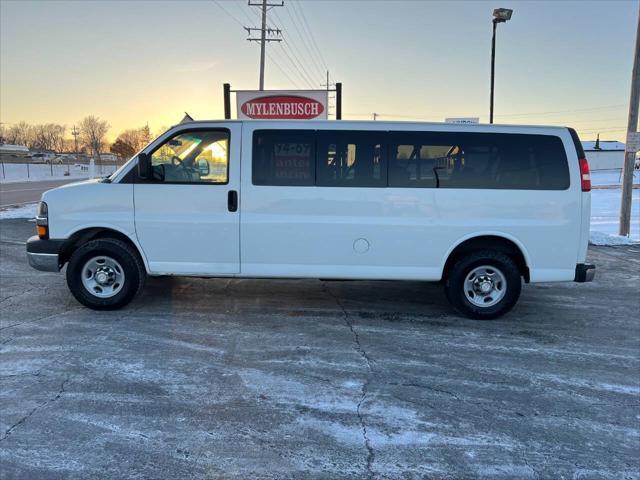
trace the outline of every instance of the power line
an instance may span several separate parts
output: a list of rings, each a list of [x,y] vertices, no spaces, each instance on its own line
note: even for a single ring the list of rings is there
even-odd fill
[[[244,27],[249,36],[248,41],[259,41],[261,46],[260,53],[260,67],[259,90],[264,90],[264,80],[265,60],[266,44],[269,42],[281,42],[281,30],[267,27],[267,11],[272,8],[277,7],[282,7],[285,2],[277,3],[268,3],[268,0],[264,0],[260,3],[253,3],[249,0],[248,6],[256,6],[261,8],[261,27]],[[260,31],[260,38],[252,38],[251,36],[254,31]]]
[[[224,7],[222,5],[218,0],[213,0],[213,4],[214,3],[226,14],[237,23],[242,27],[244,28],[244,24],[236,17]]]
[[[293,25],[295,30],[300,38],[300,44],[301,42],[310,54],[310,52],[305,40],[305,36],[301,32],[298,26],[298,22],[293,16],[291,12],[293,11],[294,15],[297,12],[293,9],[285,9],[290,20]],[[313,57],[313,54],[308,56],[310,64],[316,69],[316,74],[320,72],[319,78],[322,78],[322,68],[318,66]],[[303,59],[306,55],[302,54]]]
[[[289,62],[293,68],[293,71],[297,74],[298,78],[302,80],[302,83],[306,83],[308,84],[309,82],[306,76],[305,76],[297,65],[285,50],[282,48],[280,51],[285,57]],[[274,52],[276,51],[275,49]]]
[[[254,29],[245,26],[241,20],[228,10],[217,0],[212,0],[222,11],[250,34],[252,30],[262,30],[260,29]],[[271,60],[287,79],[297,88],[299,88],[298,83],[294,81],[276,60],[273,56],[266,52],[267,57]],[[245,9],[241,8],[239,9],[247,19],[251,22],[254,20],[249,15]],[[267,27],[267,32],[276,32],[279,30],[277,28]],[[260,15],[256,13],[256,15]]]
[[[311,46],[310,39],[310,35],[306,32],[305,28],[304,21],[298,12],[296,3],[292,1],[290,3],[292,6],[292,10],[298,20],[295,24],[297,26],[298,22],[302,29],[301,33],[298,29],[302,42],[305,48],[309,54],[309,58],[312,63],[319,73],[321,78],[327,67],[323,68],[321,64],[317,62],[316,55]]]
[[[298,89],[300,89],[299,85],[295,82],[279,64],[268,51],[266,54],[267,56],[273,63],[291,83],[292,84]]]
[[[314,76],[309,73],[305,64],[294,51],[292,43],[280,38],[269,38],[272,37],[279,37],[282,31],[287,32],[281,19],[274,9],[273,13],[282,25],[281,29],[277,24],[268,22],[265,17],[265,43],[271,41],[275,41],[279,42],[283,53],[297,74],[308,87],[314,89],[316,86],[313,80]],[[235,22],[248,32],[250,37],[253,31],[262,33],[262,28],[252,27],[248,27],[235,15],[218,0],[212,0],[221,10]],[[270,55],[266,52],[268,57],[285,76],[296,88],[300,88],[297,82],[293,80],[284,67],[277,62],[274,50],[274,55]],[[253,22],[252,18],[244,8],[239,8],[243,15],[251,22]],[[249,41],[258,41],[262,42],[262,34],[260,38],[248,38]],[[284,3],[271,5],[267,3],[267,7],[282,6]],[[248,4],[252,6],[264,6],[264,0],[263,3]],[[251,9],[250,11],[260,18],[260,14]],[[263,76],[264,67],[261,65],[261,76]],[[306,56],[301,54],[302,58]],[[294,18],[289,14],[290,18]],[[288,53],[287,48],[291,54]]]
[[[284,50],[284,45],[286,45],[289,49],[291,54],[301,68],[304,73],[306,76],[305,80],[309,84],[310,88],[314,88],[313,83],[312,77],[307,71],[302,63],[300,62],[295,53],[291,48],[289,42],[285,41],[283,46],[282,42],[280,45],[282,48],[283,52],[287,53],[285,49]]]
[[[242,4],[238,2],[236,4],[249,23],[255,22],[254,21],[254,19],[250,16],[245,8],[243,8]],[[259,13],[252,9],[249,9],[249,11],[258,17],[258,20],[261,20],[261,17]]]
[[[626,127],[622,126],[623,127],[615,127],[597,128],[583,129],[579,128],[580,131],[587,133],[592,133],[610,131],[616,132],[619,131],[624,131]]]
[[[292,38],[286,28],[284,23],[278,14],[274,10],[274,14],[277,20],[278,20],[283,31],[285,36],[285,43],[288,43],[288,47],[292,50],[292,54],[294,54],[293,50],[294,44],[288,41],[291,37]],[[301,66],[304,65],[302,61],[298,60]],[[302,54],[301,55],[301,56],[304,60],[305,56],[306,55]],[[312,76],[307,73],[307,74],[311,80]],[[297,65],[295,68],[298,69]],[[310,82],[313,84],[313,81]],[[298,58],[297,56],[296,54],[296,58]],[[305,68],[305,72],[307,71]],[[297,52],[300,53],[300,51]]]
[[[555,111],[537,112],[520,113],[512,114],[506,114],[494,115],[497,117],[510,117],[529,116],[548,115],[552,115],[566,113],[570,113],[590,111],[607,109],[618,108],[628,106],[625,104],[618,104],[614,105],[611,105],[580,109],[564,110]]]
[[[302,3],[298,1],[297,6],[301,15],[302,15],[303,21],[309,33],[309,37],[317,52],[319,56],[321,62],[325,70],[329,70],[322,54],[315,39],[313,32],[310,27],[302,8]]]

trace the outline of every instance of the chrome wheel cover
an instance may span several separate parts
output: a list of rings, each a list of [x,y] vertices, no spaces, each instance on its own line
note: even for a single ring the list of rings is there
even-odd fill
[[[81,276],[83,285],[90,294],[98,298],[110,298],[116,295],[122,290],[125,280],[125,276],[124,271],[119,263],[114,259],[108,256],[96,256],[87,261],[84,265],[81,271]]]
[[[495,305],[503,299],[506,293],[507,287],[506,277],[497,267],[486,265],[476,267],[469,272],[466,277],[463,286],[466,299],[473,305],[478,307],[487,308]]]

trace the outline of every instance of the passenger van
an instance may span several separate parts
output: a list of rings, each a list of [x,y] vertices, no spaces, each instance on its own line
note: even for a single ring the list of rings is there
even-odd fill
[[[570,128],[550,127],[344,121],[268,121],[209,121],[184,123],[170,129],[109,177],[62,186],[44,193],[37,216],[37,235],[27,241],[29,263],[39,270],[58,271],[66,264],[66,281],[77,301],[93,309],[116,309],[128,303],[141,290],[146,276],[179,275],[206,277],[297,278],[441,281],[452,306],[469,317],[488,320],[511,310],[521,293],[522,282],[592,281],[596,268],[586,262],[590,215],[590,181],[588,165],[576,133]]]

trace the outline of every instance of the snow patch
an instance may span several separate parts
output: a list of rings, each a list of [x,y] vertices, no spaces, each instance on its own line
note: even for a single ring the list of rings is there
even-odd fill
[[[598,231],[590,231],[590,243],[594,245],[603,246],[612,246],[629,245],[633,245],[639,242],[628,237],[611,234],[606,233]]]
[[[0,209],[0,219],[14,219],[25,218],[30,219],[35,218],[37,209],[37,203],[30,203],[22,206],[16,207],[11,207]]]
[[[619,214],[622,191],[620,187],[613,189],[595,189],[591,191],[591,210],[590,229],[592,237],[596,234],[596,241],[605,239],[608,236],[617,236],[619,225]],[[630,239],[634,241],[640,241],[640,189],[633,189],[632,194],[631,219],[631,230]],[[601,243],[595,243],[592,239],[592,243],[599,245],[605,245]],[[622,245],[622,243],[615,243],[615,245]],[[604,236],[602,239],[598,238]]]
[[[0,171],[0,183],[9,183],[33,181],[54,180],[59,179],[61,180],[70,178],[75,179],[84,179],[90,177],[89,166],[77,164],[73,165],[59,164],[55,165],[22,163],[4,163]],[[95,175],[99,177],[112,174],[117,169],[117,165],[95,165]]]

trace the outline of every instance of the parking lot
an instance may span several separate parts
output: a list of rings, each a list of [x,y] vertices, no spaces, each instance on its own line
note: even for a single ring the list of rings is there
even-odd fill
[[[0,478],[14,478],[408,478],[577,478],[640,479],[640,247],[591,247],[589,256],[599,269],[592,284],[546,284],[526,286],[515,310],[503,319],[484,323],[460,318],[450,308],[439,285],[410,282],[349,282],[150,278],[143,295],[121,312],[94,312],[79,306],[67,291],[63,275],[37,272],[27,266],[23,242],[33,231],[33,223],[20,219],[0,221],[1,328],[0,333]]]

